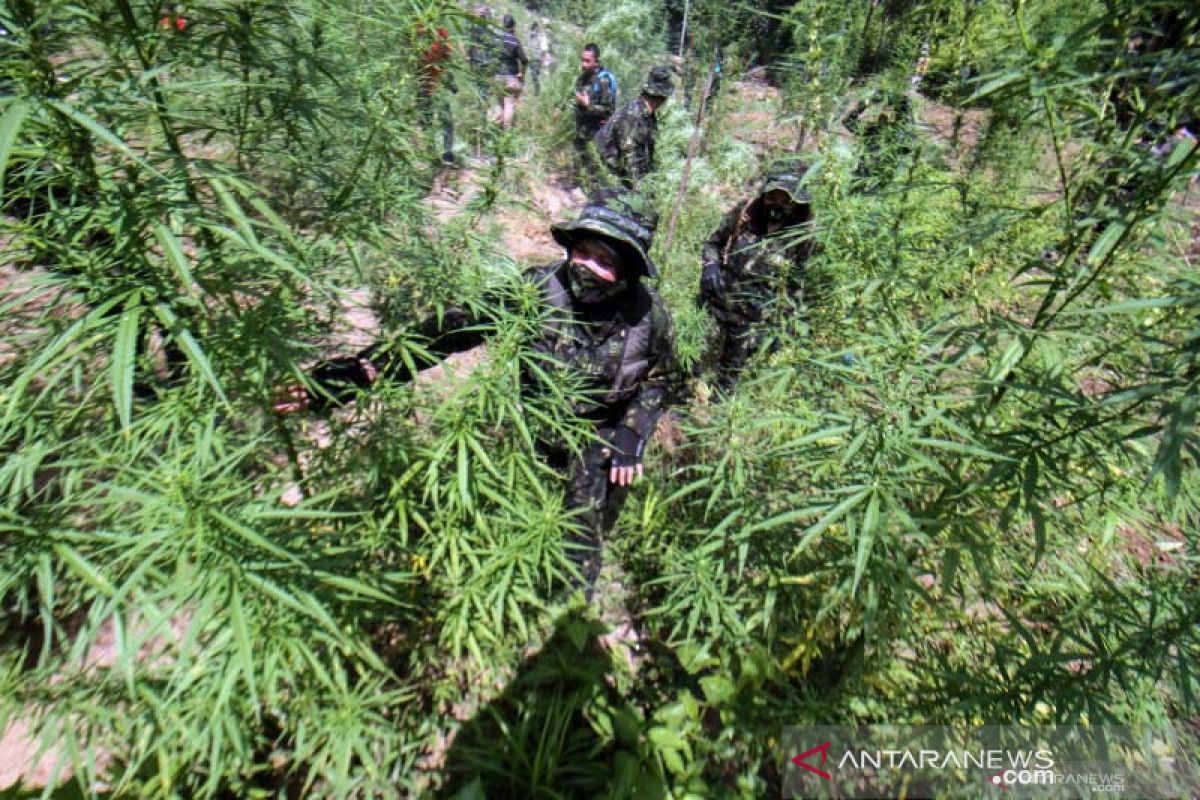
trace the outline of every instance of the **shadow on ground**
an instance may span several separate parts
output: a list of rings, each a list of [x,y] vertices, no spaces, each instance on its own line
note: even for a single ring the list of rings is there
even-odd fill
[[[598,641],[606,629],[599,622],[576,614],[565,616],[541,651],[526,662],[502,696],[481,710],[460,732],[448,754],[445,771],[450,780],[437,797],[464,800],[511,798],[538,800],[554,798],[635,798],[653,800],[667,796],[659,770],[638,752],[644,717],[617,689],[619,666]]]

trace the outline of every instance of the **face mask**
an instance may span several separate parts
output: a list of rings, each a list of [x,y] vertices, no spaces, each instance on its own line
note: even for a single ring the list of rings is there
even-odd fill
[[[600,303],[614,299],[622,294],[628,289],[628,285],[624,277],[619,277],[615,282],[606,282],[585,266],[569,262],[567,273],[569,289],[574,298],[583,303]]]

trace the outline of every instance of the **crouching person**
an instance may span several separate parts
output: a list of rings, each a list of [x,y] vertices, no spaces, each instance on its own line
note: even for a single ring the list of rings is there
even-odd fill
[[[581,449],[560,441],[539,443],[540,451],[567,480],[567,507],[578,512],[578,524],[571,552],[589,595],[600,569],[602,537],[615,518],[628,487],[643,475],[642,453],[678,383],[672,323],[662,299],[643,279],[657,275],[649,256],[653,224],[617,198],[605,196],[585,208],[579,219],[550,226],[554,239],[565,248],[565,259],[521,276],[535,284],[544,312],[527,345],[576,377],[586,389],[573,411],[593,424],[596,436]],[[384,349],[374,346],[354,357],[331,360],[318,365],[311,373],[316,392],[293,386],[289,399],[275,405],[282,412],[346,401],[377,380],[409,380],[413,368],[387,356]],[[470,349],[486,340],[489,320],[454,310],[422,325],[433,359],[412,365],[421,370],[449,354]],[[537,391],[538,383],[526,375],[522,391]]]
[[[729,211],[703,248],[700,290],[697,301],[713,315],[719,331],[716,346],[716,381],[718,390],[726,394],[734,388],[745,365],[760,348],[768,335],[783,328],[788,318],[802,310],[805,265],[815,249],[808,226],[812,220],[811,197],[801,185],[808,167],[801,161],[779,161],[768,170],[761,190]]]

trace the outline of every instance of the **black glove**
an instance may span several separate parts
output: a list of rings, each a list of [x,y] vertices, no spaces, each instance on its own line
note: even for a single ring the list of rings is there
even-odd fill
[[[319,387],[318,391],[309,390],[309,407],[315,410],[322,410],[330,406],[340,406],[353,399],[359,390],[368,387],[371,381],[358,357],[341,357],[318,363],[311,371],[312,381]]]
[[[719,297],[724,294],[725,288],[725,282],[719,264],[711,262],[704,265],[701,278],[701,287],[704,293],[711,297]]]
[[[642,456],[646,442],[633,430],[623,425],[616,428],[611,438],[611,442],[614,451],[611,461],[611,465],[618,468],[627,467],[636,467],[642,463]]]

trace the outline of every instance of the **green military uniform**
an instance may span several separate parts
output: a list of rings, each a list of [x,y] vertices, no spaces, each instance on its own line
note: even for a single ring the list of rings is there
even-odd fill
[[[613,286],[589,286],[567,259],[521,276],[538,287],[545,308],[541,323],[528,345],[582,380],[588,399],[577,404],[574,412],[595,423],[596,439],[579,452],[560,442],[542,442],[539,449],[567,478],[567,506],[581,513],[573,554],[590,587],[600,567],[599,539],[618,511],[625,492],[609,483],[609,467],[640,464],[642,450],[656,427],[657,419],[675,391],[677,377],[672,320],[660,296],[639,278],[657,274],[648,255],[652,234],[651,223],[609,198],[588,205],[578,220],[554,225],[551,230],[556,240],[569,251],[575,241],[600,238],[621,254],[621,278]],[[322,389],[322,396],[312,396],[313,402],[343,402],[370,383],[360,361],[369,360],[384,378],[404,380],[411,378],[411,367],[387,356],[385,350],[375,346],[354,357],[324,362],[313,371],[314,382]],[[430,340],[431,361],[414,364],[420,370],[449,354],[469,349],[484,341],[487,321],[453,309],[424,323],[420,329]],[[524,386],[536,389],[537,381],[528,375]]]
[[[454,164],[454,134],[453,115],[447,95],[455,90],[453,75],[447,72],[453,53],[449,31],[444,27],[429,29],[419,24],[415,33],[417,46],[422,46],[421,69],[418,80],[419,90],[417,98],[417,107],[423,126],[432,127],[436,121],[440,121],[442,137],[442,164]]]
[[[599,168],[593,150],[593,141],[597,133],[612,115],[617,101],[615,82],[611,74],[599,63],[593,71],[580,73],[574,84],[574,91],[587,93],[589,103],[586,107],[575,102],[575,133],[573,144],[576,155],[576,171],[580,181],[591,190],[594,186]]]
[[[478,91],[485,101],[490,95],[493,77],[499,54],[499,35],[491,23],[491,10],[485,6],[477,6],[474,12],[476,18],[469,26],[468,64]]]
[[[799,311],[802,303],[804,267],[814,248],[813,241],[798,235],[811,219],[810,195],[800,186],[807,166],[800,162],[784,162],[771,168],[758,195],[738,205],[727,214],[703,247],[701,288],[699,301],[714,317],[720,331],[717,364],[718,385],[726,390],[731,389],[745,364],[761,346],[769,328]],[[792,205],[775,220],[763,198],[774,190],[783,190]],[[773,220],[782,227],[774,233],[768,233],[768,227]]]
[[[653,169],[658,120],[646,101],[646,97],[665,99],[670,97],[673,91],[669,67],[656,67],[651,70],[640,96],[619,109],[597,136],[596,141],[598,150],[607,167],[625,189],[632,189]]]

